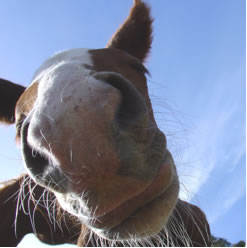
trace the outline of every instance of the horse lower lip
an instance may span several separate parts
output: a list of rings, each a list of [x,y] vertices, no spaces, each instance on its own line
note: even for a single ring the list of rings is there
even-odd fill
[[[151,184],[142,192],[138,195],[128,200],[127,201],[106,213],[100,216],[96,216],[96,218],[92,218],[92,224],[93,228],[111,228],[118,225],[122,222],[130,218],[136,212],[143,207],[161,196],[166,194],[166,191],[170,188],[172,183],[174,179],[173,165],[164,163],[160,167],[156,176],[153,180]],[[169,153],[167,159],[169,162]],[[123,218],[119,218],[120,215]]]
[[[60,169],[56,168],[52,168],[52,170],[50,170],[43,175],[42,180],[44,182],[45,186],[54,191],[62,193],[66,193],[67,189],[67,178],[61,173]]]
[[[162,224],[160,228],[166,224],[171,213],[173,204],[176,204],[178,189],[179,186],[175,177],[174,179],[174,185],[173,183],[168,187],[166,191],[149,202],[141,206],[124,219],[118,223],[114,225],[109,223],[105,224],[101,219],[97,220],[93,219],[90,226],[96,233],[111,240],[112,239],[114,240],[117,234],[121,233],[121,238],[119,235],[119,238],[124,240],[128,238],[131,234],[136,235],[135,231],[136,229],[135,225],[142,223],[141,225],[145,227],[149,227],[150,221],[153,222],[152,218],[156,219],[156,220],[160,218],[159,215],[161,208],[157,207],[161,204],[164,208],[161,209],[165,211],[165,213],[162,217]],[[113,217],[109,214],[105,215],[111,220]],[[171,194],[173,195],[172,199],[168,196]],[[150,211],[151,215],[146,211]],[[161,229],[157,230],[157,234]],[[153,207],[156,210],[152,210]],[[153,215],[154,213],[158,216]],[[127,229],[130,228],[131,230]],[[142,235],[142,233],[139,234]]]

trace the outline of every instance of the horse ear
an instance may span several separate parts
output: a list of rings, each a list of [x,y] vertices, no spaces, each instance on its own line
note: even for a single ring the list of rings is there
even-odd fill
[[[0,79],[0,122],[5,122],[3,123],[11,124],[15,122],[15,106],[19,98],[24,91],[25,87],[13,83],[9,81],[4,79]]]
[[[137,58],[143,62],[147,56],[151,47],[152,39],[152,24],[153,20],[150,14],[150,9],[145,3],[140,0],[134,0],[134,5],[131,10],[129,15],[125,22],[123,23],[110,40],[107,45],[108,48],[117,48],[123,50],[128,53]]]

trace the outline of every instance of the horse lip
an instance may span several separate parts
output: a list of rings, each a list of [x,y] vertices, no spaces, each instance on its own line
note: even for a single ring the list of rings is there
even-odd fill
[[[169,191],[173,191],[174,193],[173,199],[169,199],[165,200],[168,202],[173,202],[173,207],[167,207],[166,211],[168,212],[167,217],[165,221],[162,226],[164,226],[167,222],[172,211],[175,205],[178,198],[179,186],[178,181],[177,183],[177,178],[176,176],[170,186],[160,194],[155,197],[151,200],[138,207],[135,211],[131,212],[128,216],[117,223],[110,223],[105,224],[105,220],[98,218],[87,219],[87,225],[94,231],[99,235],[111,240],[112,238],[114,241],[116,233],[119,233],[119,230],[126,230],[125,228],[123,229],[121,225],[125,225],[128,221],[132,222],[134,220],[133,219],[137,218],[137,222],[140,221],[140,216],[136,218],[136,213],[141,212],[142,212],[144,208],[149,209],[150,208],[150,204],[153,204],[163,198],[163,199],[167,197],[170,193]],[[101,217],[108,218],[108,216],[110,220],[115,218],[111,216],[111,213],[115,211],[116,209],[111,212]],[[127,236],[128,236],[132,234],[130,233],[126,232],[122,238],[121,236],[121,239],[125,240]],[[147,225],[146,221],[144,221],[143,225]],[[137,235],[134,233],[132,233],[133,235]],[[143,217],[145,220],[145,215]],[[157,213],[159,212],[158,210]]]
[[[160,167],[152,181],[152,182],[144,191],[108,212],[102,215],[95,218],[88,219],[88,223],[92,228],[99,229],[105,229],[105,228],[109,230],[116,227],[122,225],[120,224],[134,217],[135,213],[139,211],[152,202],[161,197],[163,197],[174,187],[178,187],[177,176],[175,169],[170,156],[170,152],[167,152],[163,162]],[[115,216],[119,216],[124,209],[125,213],[129,212],[125,217],[124,214],[122,220],[118,219],[118,223],[113,221],[115,221]],[[165,183],[170,182],[167,184]]]
[[[68,185],[68,181],[67,179],[62,173],[60,169],[56,167],[52,167],[52,169],[48,169],[41,178],[37,177],[36,182],[44,186],[50,190],[55,192],[66,193],[68,188],[67,185]],[[47,167],[50,168],[51,168],[51,166]]]

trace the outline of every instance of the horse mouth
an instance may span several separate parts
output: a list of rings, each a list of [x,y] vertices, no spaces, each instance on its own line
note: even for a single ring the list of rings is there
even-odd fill
[[[141,193],[104,213],[98,216],[94,213],[98,211],[88,209],[85,205],[81,197],[70,194],[55,193],[59,203],[67,211],[80,219],[82,223],[87,225],[89,229],[105,239],[112,240],[127,240],[132,238],[139,239],[146,238],[159,233],[166,224],[177,202],[179,189],[179,185],[175,167],[173,165],[164,163],[153,180],[149,187],[148,187]],[[169,184],[167,184],[167,180],[171,180]]]
[[[160,232],[165,226],[170,216],[175,205],[177,200],[177,196],[178,184],[174,182],[174,184],[167,188],[167,190],[147,203],[141,206],[115,226],[114,220],[114,216],[119,216],[119,213],[124,212],[129,210],[125,207],[121,206],[116,209],[112,212],[103,217],[104,221],[101,218],[93,222],[92,228],[98,235],[111,240],[128,240],[132,238],[130,237],[135,237],[135,239],[140,239],[150,237]],[[107,220],[110,220],[110,224],[108,221],[107,226],[100,224]]]

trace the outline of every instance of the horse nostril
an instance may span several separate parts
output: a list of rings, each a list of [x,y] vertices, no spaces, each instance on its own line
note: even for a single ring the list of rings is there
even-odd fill
[[[63,193],[66,191],[66,185],[67,181],[63,174],[58,166],[54,166],[48,157],[30,145],[27,140],[30,123],[27,117],[23,124],[21,135],[22,149],[22,153],[25,164],[28,171],[28,174],[32,177],[35,182],[52,190]]]
[[[45,169],[48,165],[49,163],[45,157],[41,156],[41,154],[39,152],[35,151],[35,149],[31,147],[27,140],[28,135],[28,131],[30,123],[26,121],[25,121],[22,128],[21,143],[22,141],[22,151],[25,164],[27,168],[31,173],[34,177],[43,174],[43,173]]]
[[[116,73],[110,72],[98,72],[94,74],[95,78],[109,84],[114,87],[118,89],[121,93],[122,97],[122,101],[116,114],[116,120],[120,127],[121,128],[128,128],[132,126],[145,117],[148,111],[144,97],[141,94],[134,86],[132,86],[131,82],[122,76]]]

